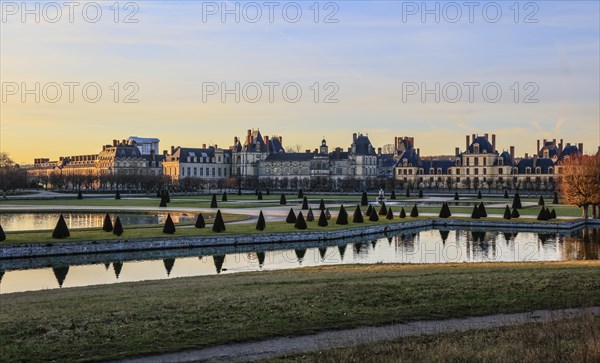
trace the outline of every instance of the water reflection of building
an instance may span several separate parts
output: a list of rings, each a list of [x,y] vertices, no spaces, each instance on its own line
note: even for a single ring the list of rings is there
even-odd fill
[[[582,228],[582,229],[572,234],[565,236],[563,240],[563,259],[572,260],[598,260],[600,257],[600,229],[594,228]]]

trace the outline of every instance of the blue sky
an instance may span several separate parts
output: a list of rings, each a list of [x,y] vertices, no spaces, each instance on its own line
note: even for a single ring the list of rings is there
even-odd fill
[[[228,147],[233,136],[243,136],[247,128],[259,128],[266,134],[283,134],[285,145],[304,149],[317,147],[321,137],[326,136],[331,146],[348,147],[352,131],[368,133],[376,147],[393,142],[393,136],[413,136],[424,154],[452,154],[455,146],[463,146],[465,133],[497,133],[499,149],[515,145],[518,154],[534,152],[536,138],[563,138],[569,142],[584,142],[587,151],[594,152],[600,141],[600,10],[598,1],[537,1],[536,23],[522,23],[523,17],[533,9],[520,1],[519,23],[514,22],[513,2],[496,2],[503,12],[497,24],[486,21],[479,9],[492,2],[478,2],[473,23],[469,22],[464,5],[460,22],[433,21],[432,15],[422,22],[418,13],[403,22],[402,11],[411,3],[388,1],[337,1],[337,23],[314,23],[311,7],[315,1],[297,2],[304,12],[297,23],[286,22],[278,11],[273,23],[267,21],[235,23],[230,15],[224,24],[216,14],[203,22],[203,3],[199,1],[177,2],[138,1],[138,24],[113,23],[110,2],[105,2],[102,20],[93,24],[76,17],[73,23],[22,22],[16,17],[8,17],[0,33],[1,82],[99,82],[104,98],[94,105],[79,99],[72,103],[23,102],[11,97],[1,105],[1,148],[20,162],[36,157],[97,152],[102,144],[131,135],[160,137],[165,150],[171,145],[196,146],[206,142]],[[274,103],[221,102],[215,96],[202,103],[202,83],[297,82],[304,93],[300,103],[288,103],[278,96]],[[419,95],[402,100],[403,82],[434,84],[474,82],[496,82],[504,92],[499,103],[488,103],[478,94],[473,102],[421,102]],[[139,104],[114,103],[111,98],[110,84],[130,81],[139,84]],[[314,103],[309,86],[334,82],[339,85],[338,104]],[[539,103],[523,103],[524,90],[515,104],[510,85],[535,82]],[[320,19],[329,12],[320,1]],[[37,146],[33,151],[25,140],[34,140]],[[257,2],[266,13],[264,2]],[[441,9],[449,2],[439,2]]]

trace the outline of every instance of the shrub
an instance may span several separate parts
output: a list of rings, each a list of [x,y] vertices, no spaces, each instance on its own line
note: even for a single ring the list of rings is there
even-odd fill
[[[556,213],[554,208],[553,208],[550,213],[551,220],[552,219],[556,219],[557,217]]]
[[[504,197],[505,199],[509,199],[508,189],[507,191],[505,188],[504,193]]]
[[[479,209],[476,203],[473,207],[473,210],[471,216],[472,219],[479,219],[481,217],[479,213]]]
[[[115,199],[118,200],[122,199],[121,198],[120,191],[117,190],[115,195]]]
[[[297,196],[298,199],[304,198],[304,194],[302,189],[299,189]]]
[[[479,205],[478,210],[479,208],[479,214],[481,218],[486,218],[487,216],[487,212],[485,207],[482,201]]]
[[[516,208],[513,208],[511,215],[512,218],[519,218],[520,216],[520,214]]]
[[[222,202],[227,202],[228,200],[227,196],[227,192],[225,191],[222,196]]]
[[[559,201],[557,192],[555,190],[553,197],[553,202],[551,203],[555,204],[559,204]]]
[[[512,208],[515,209],[522,209],[522,206],[519,194],[520,193],[516,192],[514,197],[513,200]]]
[[[508,205],[506,205],[503,217],[504,219],[509,220],[511,219],[511,213],[510,209]]]
[[[368,200],[368,196],[365,190],[362,194],[361,201],[361,206],[367,206],[369,204]]]
[[[82,200],[83,198],[82,193],[83,192],[79,191],[77,197],[78,200]]]
[[[348,214],[343,205],[341,205],[336,222],[336,224],[341,225],[347,225],[348,223]]]
[[[415,204],[411,211],[410,216],[410,217],[415,218],[419,216],[419,214],[418,209],[416,204]]]
[[[327,207],[325,210],[325,213],[327,220],[331,219],[331,215],[329,210]]]
[[[545,206],[545,202],[544,201],[543,196],[540,196],[538,202],[538,206]]]
[[[170,203],[171,202],[169,190],[168,189],[164,191],[164,195],[167,203]]]
[[[213,194],[212,196],[211,205],[210,203],[210,208],[218,208],[217,199],[215,194]]]
[[[319,210],[323,211],[327,208],[325,208],[325,204],[323,199],[321,199],[320,202],[319,206]]]
[[[388,210],[386,217],[387,220],[392,220],[393,218],[393,212],[391,206]]]
[[[117,215],[114,225],[113,234],[119,236],[120,236],[123,234],[124,230],[121,222],[119,217]]]
[[[390,198],[391,200],[395,200],[396,198],[396,194],[394,189],[393,188],[391,194]]]
[[[313,208],[309,208],[307,215],[306,220],[310,222],[310,221],[314,221],[314,215],[312,209]]]
[[[298,216],[295,223],[294,227],[297,229],[303,230],[307,228],[307,225],[302,213],[303,212],[299,212]]]
[[[380,208],[378,212],[378,213],[380,216],[384,216],[387,215],[387,208],[385,204],[382,200]]]
[[[369,217],[370,216],[373,209],[373,207],[369,204],[365,214],[365,216]]]
[[[280,198],[280,205],[286,205],[287,203],[287,202],[285,194],[282,194]]]
[[[442,218],[448,218],[451,216],[451,212],[446,202],[444,202],[440,211],[439,217]]]
[[[459,196],[457,191],[456,193],[455,191],[454,200],[459,200]]]
[[[324,227],[328,226],[328,222],[325,214],[323,210],[321,210],[320,215],[318,222],[318,226],[323,227]]]
[[[423,193],[422,189],[419,189],[419,193],[418,196],[419,198],[423,198]]]
[[[159,206],[160,207],[167,207],[167,205],[166,200],[164,196],[162,196],[161,199]]]
[[[410,189],[409,191],[408,186],[406,192],[406,197],[410,197]]]
[[[359,205],[357,205],[353,215],[353,223],[363,223],[364,221],[364,219],[362,215],[362,212]]]
[[[213,231],[218,233],[222,232],[226,230],[225,226],[220,210],[218,210],[213,225],[212,229]]]
[[[542,207],[537,217],[537,220],[543,221],[548,220],[548,216],[546,212],[545,208]]]
[[[163,228],[163,233],[168,234],[174,234],[175,232],[175,226],[171,217],[169,213],[168,215]]]
[[[266,228],[266,224],[264,216],[262,210],[260,212],[256,226],[256,229],[260,231],[262,231]]]
[[[106,213],[103,224],[102,230],[106,232],[110,232],[113,230],[113,226],[112,222],[108,213]]]
[[[263,196],[262,191],[258,191],[257,198],[257,200],[263,200]]]
[[[399,218],[403,219],[406,218],[406,214],[404,209],[402,206],[399,216]]]
[[[304,195],[302,204],[301,209],[304,210],[308,210],[309,208],[308,201],[306,195],[305,197]]]
[[[238,190],[237,195],[239,196],[243,195],[242,194],[241,188],[238,188]]]
[[[481,191],[478,191],[477,198],[478,199],[482,199],[482,195]]]
[[[290,224],[295,223],[297,218],[296,217],[295,212],[294,214],[293,208],[290,208],[290,210],[286,219],[286,223]]]
[[[203,213],[199,213],[196,220],[195,224],[195,228],[205,228],[206,225],[205,222],[204,218],[202,214]]]
[[[61,239],[66,238],[70,236],[70,233],[67,225],[62,214],[61,214],[54,230],[52,236],[54,238]]]
[[[6,235],[1,226],[0,224],[0,242],[6,240]]]
[[[378,214],[375,210],[374,207],[371,211],[371,214],[369,216],[369,221],[370,221],[374,222],[379,220],[379,218]]]

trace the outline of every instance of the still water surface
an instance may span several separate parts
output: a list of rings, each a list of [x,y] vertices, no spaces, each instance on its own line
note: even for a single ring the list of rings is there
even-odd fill
[[[346,264],[403,263],[431,263],[523,261],[599,260],[600,244],[600,229],[582,229],[568,233],[491,232],[463,230],[430,230],[416,230],[398,235],[373,239],[356,238],[328,243],[270,244],[142,252],[72,256],[33,259],[5,260],[0,261],[0,293],[4,293],[117,283],[134,281],[166,279],[189,276],[224,274],[253,271],[286,269],[310,266]]]

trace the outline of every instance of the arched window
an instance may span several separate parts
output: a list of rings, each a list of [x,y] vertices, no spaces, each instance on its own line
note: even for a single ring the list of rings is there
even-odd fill
[[[498,160],[498,165],[502,166],[503,164],[503,159],[501,158],[499,159]]]
[[[430,168],[429,173],[430,174],[434,174],[434,168]]]
[[[440,168],[437,169],[437,173],[438,175],[442,174],[442,169]]]
[[[479,143],[478,145],[477,143],[473,145],[473,152],[477,154],[478,152],[479,154]]]
[[[418,173],[419,175],[423,175],[424,173],[424,169],[423,168],[419,168]]]
[[[536,174],[541,174],[541,167],[536,167],[536,169],[535,170]]]
[[[554,169],[553,167],[549,167],[548,170],[548,174],[554,174]]]
[[[526,174],[531,174],[531,167],[526,167],[525,172],[526,170]]]

